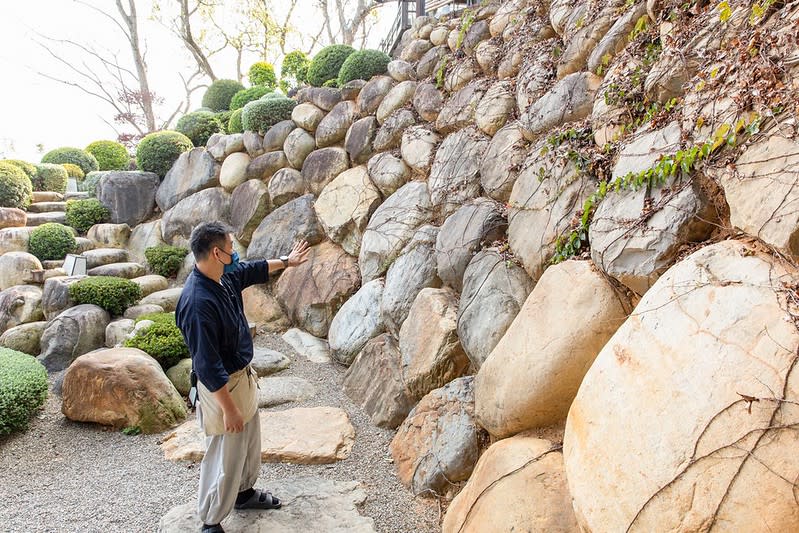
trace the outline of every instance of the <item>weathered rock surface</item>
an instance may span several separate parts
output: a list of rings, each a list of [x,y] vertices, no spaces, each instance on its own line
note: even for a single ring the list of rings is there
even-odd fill
[[[23,285],[27,283],[31,280],[32,276],[31,272],[35,270],[42,270],[42,263],[33,255],[24,251],[15,251],[13,252],[8,252],[0,256],[0,292],[16,285]]]
[[[291,161],[283,150],[287,143],[281,145],[274,149],[262,154],[248,162],[243,176],[235,180],[231,179],[230,184],[225,188],[230,192],[238,185],[247,180],[255,180],[268,181],[274,173],[283,168],[287,167]],[[238,159],[240,164],[239,169],[243,166],[245,161],[243,157]],[[292,136],[293,131],[287,135],[286,142]],[[303,129],[300,133],[304,133]],[[243,156],[247,154],[240,154]]]
[[[295,130],[296,126],[292,120],[286,120],[277,123],[268,130],[264,136],[263,143],[263,150],[266,152],[270,152],[279,151],[284,144],[289,134]]]
[[[5,254],[16,251],[25,252],[28,250],[28,244],[30,233],[35,228],[31,227],[21,227],[19,228],[13,227],[0,229],[0,254]]]
[[[261,408],[269,407],[294,402],[300,402],[311,398],[316,395],[316,387],[308,381],[301,378],[290,376],[283,377],[277,376],[275,377],[268,377],[259,379],[258,403]]]
[[[91,240],[94,246],[101,248],[127,248],[131,234],[131,228],[126,224],[95,224],[87,231],[87,238]]]
[[[142,276],[147,272],[144,266],[138,263],[130,262],[124,262],[122,263],[115,263],[96,267],[89,270],[87,275],[94,276],[109,276],[130,279]]]
[[[270,196],[271,202],[274,207],[279,207],[290,201],[303,195],[306,189],[306,185],[303,177],[300,171],[291,168],[279,169],[268,182],[268,191]]]
[[[147,248],[165,244],[162,237],[161,228],[161,219],[154,221],[140,224],[133,228],[128,242],[127,249],[131,260],[141,263],[147,261],[144,253]]]
[[[369,116],[355,121],[349,129],[345,138],[344,146],[353,164],[365,164],[373,154],[373,142],[378,129],[379,125],[375,117]]]
[[[600,77],[588,72],[579,72],[570,74],[562,79],[543,96],[529,106],[520,119],[526,139],[536,141],[541,135],[564,123],[583,119],[591,114],[595,94],[602,81]]]
[[[423,126],[413,126],[406,129],[403,133],[401,144],[401,152],[403,161],[416,172],[426,175],[429,171],[432,165],[436,149],[441,138],[438,134]]]
[[[468,126],[474,121],[474,117],[475,111],[487,88],[486,84],[481,81],[476,81],[461,89],[451,96],[449,100],[444,104],[435,120],[435,129],[441,133],[449,133]]]
[[[362,88],[356,101],[359,115],[362,117],[375,114],[380,104],[385,96],[395,84],[390,76],[377,76],[368,81],[366,85]]]
[[[292,328],[285,332],[281,338],[293,348],[296,352],[305,357],[312,362],[321,364],[330,362],[331,360],[329,345],[326,340],[316,337],[306,332],[296,328]]]
[[[349,101],[342,101],[335,106],[319,123],[315,132],[316,141],[317,147],[322,148],[334,145],[344,140],[346,134],[350,127],[356,119],[357,109],[355,102]]]
[[[384,283],[382,279],[376,279],[365,284],[348,300],[340,308],[332,320],[328,334],[329,344],[333,358],[340,363],[349,366],[367,342],[382,332],[384,327],[380,311]]]
[[[105,330],[110,320],[108,312],[98,306],[87,304],[83,304],[67,309],[51,320],[42,335],[40,344],[41,352],[38,358],[49,372],[59,371],[65,369],[79,356],[103,346],[105,341]]]
[[[8,348],[14,350],[34,356],[39,355],[41,349],[40,346],[41,337],[47,325],[47,321],[38,321],[23,324],[7,329],[0,337],[0,347]]]
[[[250,246],[247,252],[248,258],[253,259],[259,258],[266,259],[272,259],[288,253],[296,241],[303,239],[307,241],[312,245],[319,243],[324,237],[324,232],[318,221],[313,205],[313,195],[304,195],[277,208],[264,218],[253,233]]]
[[[230,194],[220,187],[203,190],[189,197],[182,200],[164,214],[161,220],[162,235],[165,242],[175,245],[187,244],[193,228],[200,223],[207,220],[217,220],[228,224],[230,216]]]
[[[16,227],[22,227],[26,226],[27,216],[26,212],[21,209],[6,207],[0,207],[0,229]]]
[[[489,88],[480,101],[475,111],[475,123],[483,132],[489,135],[494,135],[499,129],[505,125],[516,104],[515,96],[512,91],[512,84],[508,81],[498,81]]]
[[[297,126],[304,129],[309,132],[314,132],[319,124],[325,116],[325,112],[311,103],[306,102],[295,106],[292,111],[292,119]]]
[[[156,195],[160,182],[159,176],[151,172],[125,171],[114,171],[103,175],[98,184],[96,197],[111,213],[111,223],[127,223],[131,228],[148,219],[152,214],[156,204]]]
[[[252,234],[269,211],[270,201],[268,188],[266,184],[258,180],[249,180],[235,188],[231,197],[231,210],[230,221],[237,240],[246,246],[250,244]]]
[[[131,318],[122,318],[111,321],[107,326],[105,330],[105,341],[104,346],[108,348],[112,348],[122,343],[133,331],[135,327],[135,320]]]
[[[212,155],[201,147],[182,153],[172,167],[167,173],[159,186],[155,198],[158,206],[164,213],[182,200],[201,190],[219,186],[221,168]]]
[[[437,152],[430,172],[429,183],[431,200],[434,208],[444,216],[450,215],[466,202],[480,195],[480,167],[490,139],[474,128],[468,128],[447,136],[441,144]]]
[[[297,128],[289,134],[283,146],[283,152],[288,162],[293,169],[301,169],[306,159],[316,148],[316,141],[310,133],[301,128]],[[281,171],[277,169],[276,173]]]
[[[370,158],[367,164],[367,170],[372,181],[379,189],[384,198],[388,198],[401,187],[407,183],[411,175],[411,171],[404,161],[388,152],[382,152]]]
[[[219,177],[219,183],[226,191],[231,192],[248,179],[248,167],[251,163],[251,159],[249,155],[241,152],[237,152],[227,157],[222,164]]]
[[[149,304],[159,305],[167,312],[171,312],[175,310],[179,298],[182,291],[182,286],[154,292],[141,299],[140,304],[144,305]]]
[[[412,111],[405,109],[401,109],[389,116],[381,126],[377,133],[373,142],[373,147],[375,151],[385,151],[400,147],[403,131],[417,123]]]
[[[74,276],[70,277],[60,276],[56,276],[46,280],[43,287],[42,302],[42,309],[46,320],[50,321],[63,311],[75,305],[75,302],[70,298],[68,289],[71,284],[85,278],[87,276]]]
[[[267,376],[284,370],[290,366],[290,359],[284,354],[272,349],[256,347],[254,353],[251,364],[259,377]]]
[[[315,195],[318,195],[326,185],[342,172],[349,168],[349,158],[347,153],[343,148],[337,147],[328,147],[312,151],[305,160],[302,166],[302,175],[310,192]]]
[[[41,321],[44,317],[41,304],[42,300],[42,289],[34,285],[15,285],[0,291],[0,333],[19,325],[31,322]]]
[[[243,302],[245,315],[248,321],[269,332],[275,332],[284,330],[290,326],[290,322],[283,311],[278,301],[265,285],[253,285],[242,291]]]
[[[444,104],[444,99],[442,93],[431,83],[420,83],[417,87],[414,95],[413,102],[414,108],[422,119],[431,122],[435,122]]]

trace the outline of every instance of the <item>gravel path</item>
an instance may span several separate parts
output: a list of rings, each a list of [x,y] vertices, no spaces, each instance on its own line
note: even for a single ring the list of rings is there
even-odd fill
[[[0,439],[0,530],[11,532],[155,532],[162,516],[174,506],[194,501],[199,471],[197,464],[177,464],[166,461],[158,445],[162,435],[129,436],[94,425],[71,422],[60,413],[60,398],[51,393],[44,408],[32,421],[26,432]],[[315,364],[298,355],[276,335],[256,336],[256,345],[278,350],[292,357],[291,368],[279,374],[305,378],[317,387],[317,396],[308,401],[277,406],[275,410],[304,406],[330,406],[344,408],[356,430],[356,440],[350,458],[332,465],[263,464],[258,486],[268,486],[270,480],[309,474],[335,480],[363,482],[368,497],[361,514],[374,518],[377,532],[438,532],[438,504],[433,501],[414,498],[397,480],[387,447],[394,432],[374,427],[365,414],[342,393],[341,384],[345,369],[335,364]]]

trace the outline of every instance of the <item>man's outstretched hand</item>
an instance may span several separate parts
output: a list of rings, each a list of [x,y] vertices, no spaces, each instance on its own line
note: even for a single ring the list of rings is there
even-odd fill
[[[307,241],[302,240],[295,243],[288,255],[288,266],[297,266],[307,261],[310,250],[310,246]]]

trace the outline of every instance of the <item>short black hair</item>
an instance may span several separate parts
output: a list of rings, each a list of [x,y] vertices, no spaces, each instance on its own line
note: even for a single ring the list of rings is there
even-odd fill
[[[214,247],[224,247],[227,235],[231,233],[230,228],[218,221],[212,222],[204,222],[194,228],[190,238],[190,247],[196,261],[205,259]]]

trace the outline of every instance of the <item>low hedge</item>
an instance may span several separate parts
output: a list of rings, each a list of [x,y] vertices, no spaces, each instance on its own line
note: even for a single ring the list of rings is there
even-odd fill
[[[172,277],[176,275],[189,251],[188,249],[169,245],[160,245],[153,247],[147,248],[144,253],[145,257],[153,272],[164,277]]]
[[[340,87],[350,81],[358,79],[368,81],[374,76],[386,73],[388,64],[391,60],[390,56],[381,51],[367,49],[354,52],[347,57],[340,69],[338,75],[338,86]]]
[[[247,103],[259,99],[265,95],[272,92],[269,88],[261,86],[257,86],[246,89],[244,89],[235,94],[230,103],[230,110],[234,111],[238,109],[242,109]]]
[[[95,198],[90,199],[68,200],[66,204],[66,223],[81,234],[85,234],[93,225],[110,221],[111,212]]]
[[[144,137],[137,147],[136,156],[137,167],[143,171],[154,172],[163,178],[181,154],[186,151],[191,150],[194,146],[191,140],[185,135],[179,132],[169,130],[151,133]]]
[[[28,245],[29,252],[41,260],[59,260],[64,259],[66,255],[75,251],[77,247],[76,240],[73,231],[67,226],[57,223],[46,223],[39,226],[30,233]]]
[[[67,171],[62,164],[49,164],[46,163],[37,165],[37,174],[32,180],[33,191],[46,191],[57,192],[63,194],[65,193],[68,179],[68,175]]]
[[[182,335],[176,324],[174,313],[154,313],[140,316],[136,321],[137,323],[143,320],[151,320],[155,323],[124,342],[124,346],[137,348],[147,353],[159,362],[165,371],[175,365],[182,359],[189,357],[189,352]]]
[[[66,163],[61,165],[65,169],[67,173],[68,177],[73,178],[78,182],[84,179],[85,175],[81,168],[74,164],[70,163]]]
[[[69,286],[69,296],[78,304],[93,304],[107,310],[111,314],[117,316],[123,314],[126,309],[141,299],[141,287],[131,280],[109,276],[90,276],[74,283]]]
[[[42,157],[41,163],[56,164],[70,163],[78,165],[83,171],[85,175],[90,172],[99,170],[99,164],[96,158],[87,151],[72,147],[64,147],[52,150]]]
[[[130,157],[126,147],[120,143],[109,140],[100,140],[91,143],[86,148],[86,152],[90,153],[97,159],[100,171],[121,170],[125,170],[129,167]]]
[[[257,100],[249,103],[244,107],[242,114],[242,123],[244,131],[252,131],[263,134],[275,124],[281,121],[290,119],[293,108],[297,105],[296,101],[283,97]]]
[[[6,435],[18,430],[23,430],[27,428],[29,420],[38,409],[44,404],[48,390],[48,376],[45,368],[34,356],[6,348],[0,348],[0,435]]]
[[[309,84],[316,87],[320,87],[330,80],[337,80],[340,68],[350,54],[355,53],[355,49],[350,46],[344,45],[331,45],[324,48],[314,57],[309,66],[307,72],[307,80]]]
[[[10,207],[22,209],[26,209],[31,202],[32,188],[32,184],[31,180],[25,172],[18,166],[9,162],[0,162],[0,207]]]
[[[238,109],[232,112],[227,126],[227,133],[230,134],[239,133],[243,133],[243,128],[242,117],[243,109]]]
[[[19,160],[8,159],[0,161],[0,162],[4,163],[8,163],[21,169],[29,178],[33,178],[36,174],[37,170],[36,165],[25,161]]]
[[[180,118],[177,122],[175,130],[183,134],[190,139],[194,146],[205,146],[210,136],[221,131],[222,127],[215,113],[203,111],[189,113]]]
[[[213,82],[208,88],[202,99],[202,106],[208,108],[212,111],[216,112],[230,109],[231,100],[236,93],[245,88],[242,84],[234,80],[221,79]]]

